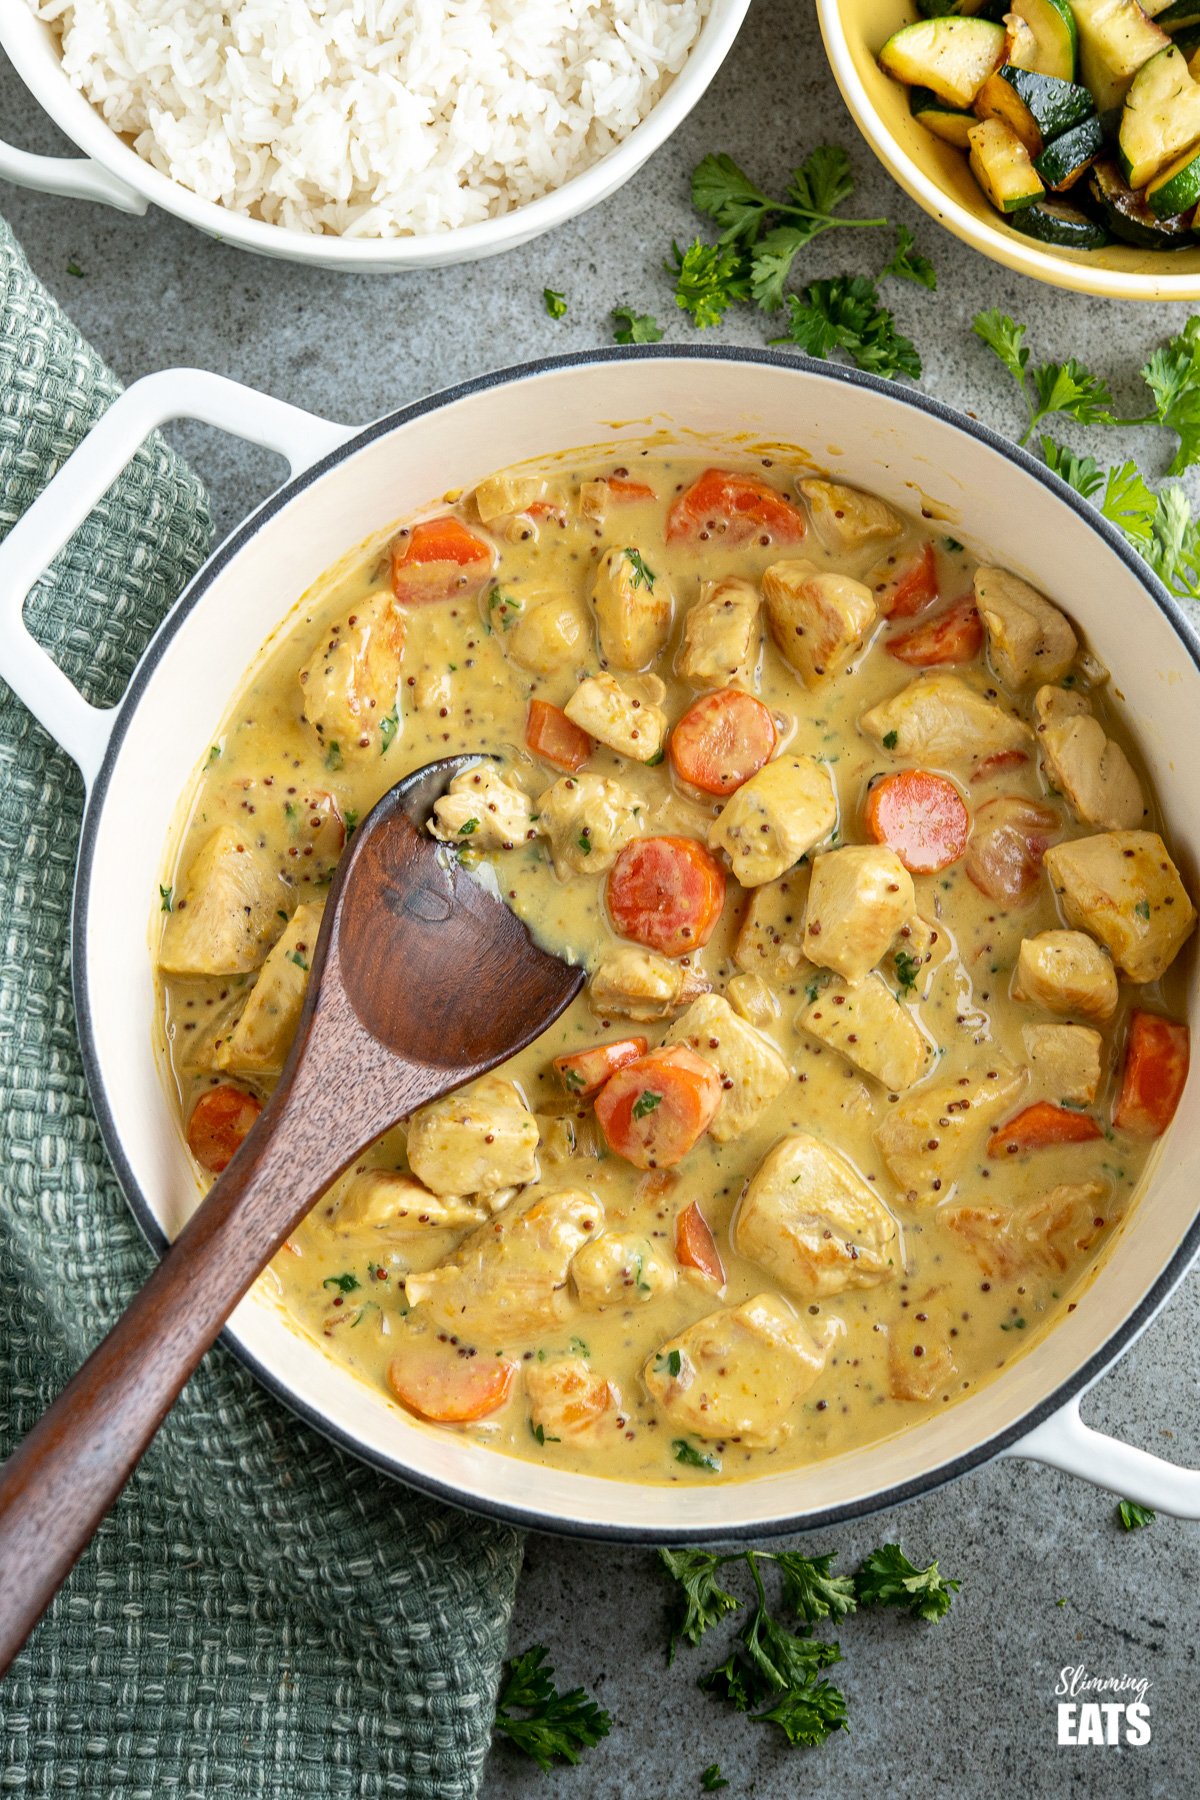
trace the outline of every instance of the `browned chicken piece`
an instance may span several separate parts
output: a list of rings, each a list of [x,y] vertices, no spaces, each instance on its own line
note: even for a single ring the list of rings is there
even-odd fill
[[[904,925],[914,916],[916,900],[913,880],[893,850],[878,845],[853,845],[820,854],[814,859],[808,895],[804,943],[805,952],[812,962],[834,970],[849,981],[860,981],[882,960]]]
[[[512,1207],[474,1230],[442,1266],[404,1279],[407,1302],[437,1327],[493,1354],[497,1349],[511,1348],[561,1326],[571,1315],[574,1305],[568,1285],[570,1265],[577,1252],[604,1227],[603,1209],[593,1196],[575,1188],[536,1196],[522,1207]]]
[[[823,1298],[845,1290],[873,1287],[903,1271],[903,1258],[897,1222],[853,1165],[828,1143],[804,1133],[786,1137],[767,1155],[750,1181],[736,1214],[733,1239],[737,1252],[760,1263],[779,1283],[806,1299]]]
[[[709,980],[680,959],[672,959],[632,945],[619,945],[606,952],[590,977],[587,994],[592,1011],[601,1017],[618,1015],[644,1023],[674,1017],[710,988]]]
[[[1102,1078],[1103,1038],[1099,1032],[1089,1027],[1072,1024],[1037,1024],[1024,1026],[1022,1036],[1029,1063],[1032,1088],[1037,1096],[1059,1102],[1090,1103],[1095,1099]]]
[[[877,975],[869,975],[853,985],[837,978],[825,983],[814,1000],[800,1012],[799,1024],[891,1092],[904,1092],[927,1074],[936,1052],[921,1029],[911,1009],[899,1001]]]
[[[841,669],[847,656],[855,651],[877,619],[877,606],[870,588],[847,576],[823,570],[806,559],[792,559],[774,564],[764,572],[761,585],[768,626],[779,652],[810,689]]]
[[[727,852],[734,875],[743,887],[755,887],[778,878],[833,829],[837,821],[837,801],[828,769],[810,757],[786,752],[757,771],[727,801],[708,832],[709,848]]]
[[[347,759],[378,756],[401,731],[398,696],[405,631],[403,615],[390,594],[378,594],[356,605],[355,611],[329,629],[300,673],[303,715],[325,756],[337,754]]]
[[[1018,690],[1036,681],[1055,682],[1068,672],[1076,656],[1078,641],[1067,616],[1036,590],[1006,570],[982,566],[975,571],[974,584],[977,606],[987,633],[989,657],[998,676],[1007,687]]]
[[[1027,1081],[1027,1071],[1015,1069],[998,1059],[975,1073],[921,1087],[888,1108],[876,1133],[876,1142],[891,1174],[911,1204],[947,1200],[965,1158],[980,1147],[984,1130],[1010,1103]]]
[[[764,1030],[779,1022],[781,1009],[778,998],[765,980],[759,975],[743,973],[729,979],[726,988],[726,997],[736,1013],[750,1024]]]
[[[668,1254],[642,1235],[617,1232],[606,1232],[578,1252],[572,1264],[571,1272],[578,1298],[583,1305],[598,1310],[617,1305],[626,1306],[646,1303],[674,1287],[677,1277],[676,1269]]]
[[[503,774],[490,760],[465,770],[453,778],[445,795],[436,800],[430,828],[433,835],[446,843],[465,844],[476,850],[512,849],[538,836],[529,798],[513,777]]]
[[[479,519],[485,525],[525,510],[545,492],[545,481],[539,476],[524,476],[514,473],[502,473],[491,477],[478,485],[473,494]]]
[[[612,866],[623,846],[643,830],[643,817],[629,791],[617,780],[586,773],[562,777],[541,795],[538,803],[539,827],[548,840],[555,869],[560,878],[581,874],[603,874]]]
[[[549,596],[528,605],[503,638],[506,654],[521,667],[534,674],[550,676],[582,666],[592,653],[592,624],[582,606],[572,597],[564,594]]]
[[[824,548],[834,555],[851,553],[900,536],[904,529],[904,521],[894,510],[876,496],[853,487],[817,478],[810,478],[798,482],[799,491],[807,502],[815,531]]]
[[[660,705],[665,695],[665,685],[657,675],[632,676],[621,682],[603,672],[582,681],[564,708],[567,717],[590,736],[618,754],[640,763],[652,763],[660,758],[667,728],[667,716]]]
[[[409,1165],[420,1180],[437,1194],[474,1194],[527,1184],[537,1179],[538,1125],[514,1083],[492,1074],[453,1094],[420,1108],[409,1121],[407,1147]]]
[[[324,904],[304,904],[299,906],[265,961],[237,1023],[216,1051],[216,1065],[225,1072],[246,1076],[279,1074],[290,1050],[306,994],[312,955],[320,928]]]
[[[524,1365],[523,1373],[531,1426],[543,1434],[543,1440],[567,1443],[576,1448],[593,1448],[621,1430],[621,1400],[618,1388],[579,1355],[541,1363],[534,1361]]]
[[[1196,912],[1160,835],[1144,831],[1121,831],[1101,834],[1056,845],[1046,852],[1045,866],[1069,924],[1090,933],[1106,946],[1118,968],[1134,982],[1153,983],[1164,974],[1195,927]]]
[[[678,673],[685,680],[698,687],[721,688],[747,669],[758,653],[760,597],[752,583],[735,577],[703,583],[699,597],[685,616],[683,644],[678,659]]]
[[[758,886],[751,891],[734,946],[733,959],[740,969],[782,987],[802,986],[814,968],[803,951],[804,921],[810,875],[808,866],[792,870],[775,881]]]
[[[790,1068],[770,1039],[738,1016],[725,998],[711,993],[696,999],[666,1035],[666,1044],[686,1044],[719,1073],[723,1091],[720,1106],[708,1130],[717,1143],[725,1143],[753,1128],[791,1079]]]
[[[338,1235],[380,1237],[386,1240],[436,1230],[459,1229],[483,1223],[490,1215],[482,1203],[468,1201],[462,1195],[436,1195],[408,1172],[382,1169],[367,1169],[356,1172],[345,1185],[331,1226]]]
[[[931,1402],[949,1392],[949,1384],[957,1372],[950,1336],[949,1312],[945,1305],[929,1297],[924,1297],[916,1304],[887,1323],[889,1393],[893,1399],[916,1402]]]
[[[1108,1191],[1104,1183],[1095,1180],[1057,1185],[1039,1198],[1015,1208],[999,1205],[950,1207],[938,1214],[942,1223],[966,1242],[987,1279],[1006,1279],[1025,1274],[1060,1276],[1094,1245],[1106,1223],[1103,1213]]]
[[[790,1435],[792,1409],[822,1374],[837,1325],[829,1320],[818,1337],[775,1295],[761,1294],[736,1307],[714,1311],[665,1342],[643,1367],[644,1384],[672,1427],[707,1440],[734,1439],[749,1447],[775,1447]]]
[[[591,593],[602,653],[606,663],[617,670],[645,670],[664,647],[670,634],[673,614],[673,595],[666,577],[650,568],[637,550],[628,547],[608,549],[599,563]]]
[[[246,974],[260,967],[281,930],[280,914],[287,904],[288,890],[242,832],[229,825],[216,828],[206,839],[189,867],[181,888],[175,890],[172,909],[165,919],[159,955],[159,967],[168,974],[195,976]]]
[[[1021,941],[1012,987],[1014,999],[1032,1002],[1056,1013],[1107,1021],[1115,1011],[1118,1000],[1118,983],[1111,956],[1085,932],[1073,930],[1049,930]]]
[[[889,699],[863,713],[859,727],[880,746],[885,745],[897,757],[948,763],[973,762],[995,753],[1028,747],[1032,734],[1027,724],[953,674],[921,676]]]
[[[1081,822],[1110,830],[1137,827],[1145,813],[1145,801],[1140,782],[1120,745],[1106,734],[1081,692],[1047,685],[1039,690],[1035,698],[1036,730],[1047,773],[1053,785],[1063,793]]]

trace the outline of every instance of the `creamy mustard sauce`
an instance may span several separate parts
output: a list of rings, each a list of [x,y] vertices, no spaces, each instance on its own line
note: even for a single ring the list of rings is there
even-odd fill
[[[1020,942],[1064,923],[1045,871],[1025,903],[1007,907],[979,891],[961,858],[937,873],[914,875],[918,923],[877,964],[884,981],[930,1042],[926,1087],[1007,1069],[1020,1086],[987,1124],[992,1129],[1048,1093],[1029,1072],[1028,1027],[1075,1020],[1102,1034],[1100,1089],[1080,1111],[1102,1126],[1094,1140],[989,1156],[982,1126],[940,1189],[915,1199],[888,1168],[875,1134],[903,1101],[799,1023],[831,978],[798,950],[813,856],[868,839],[862,813],[872,779],[914,765],[948,772],[973,815],[1000,795],[1020,796],[1051,812],[1059,841],[1095,834],[1051,784],[1031,735],[1027,757],[976,777],[978,758],[905,757],[862,731],[861,716],[920,676],[885,647],[910,620],[882,620],[812,688],[804,685],[763,628],[738,682],[770,708],[781,754],[809,756],[827,770],[837,796],[838,824],[758,906],[774,906],[775,929],[739,935],[752,896],[730,876],[720,924],[686,967],[748,1015],[788,1064],[788,1082],[743,1134],[723,1143],[707,1132],[675,1168],[640,1171],[608,1148],[590,1103],[573,1099],[552,1065],[555,1056],[636,1034],[657,1045],[675,1022],[597,1016],[586,991],[542,1038],[498,1073],[516,1083],[539,1126],[537,1195],[578,1189],[595,1202],[589,1229],[643,1245],[614,1303],[586,1305],[568,1272],[552,1328],[500,1339],[489,1307],[449,1332],[405,1302],[405,1277],[443,1265],[473,1230],[488,1233],[528,1206],[529,1190],[508,1199],[491,1224],[435,1228],[408,1217],[355,1225],[338,1216],[349,1176],[316,1206],[272,1267],[285,1308],[330,1356],[386,1392],[390,1362],[412,1345],[441,1348],[451,1369],[487,1358],[517,1365],[504,1405],[478,1421],[446,1426],[528,1461],[635,1480],[707,1482],[798,1466],[889,1435],[985,1383],[1066,1315],[1124,1217],[1152,1146],[1110,1124],[1130,1007],[1183,1017],[1179,973],[1140,986],[1122,978],[1116,1012],[1102,1021],[1011,997]],[[653,489],[653,500],[621,499],[596,520],[580,512],[581,484],[613,475],[614,461],[554,466],[543,486],[558,511],[516,512],[482,524],[469,496],[452,509],[497,551],[496,569],[481,594],[406,608],[395,730],[386,725],[395,695],[380,693],[363,747],[316,735],[298,676],[338,623],[392,605],[389,555],[377,545],[348,560],[307,594],[238,695],[199,778],[164,880],[164,903],[196,905],[191,872],[216,830],[225,826],[269,868],[278,903],[239,972],[160,974],[165,1037],[183,1121],[219,1083],[265,1098],[273,1073],[225,1072],[219,1059],[253,990],[264,951],[302,905],[323,901],[342,836],[404,772],[450,752],[492,751],[533,803],[561,776],[525,748],[530,699],[566,706],[583,678],[603,670],[590,604],[598,563],[610,546],[635,546],[655,582],[673,594],[671,637],[652,667],[666,685],[661,707],[672,726],[702,691],[676,674],[686,617],[704,582],[735,576],[757,585],[769,566],[797,556],[878,587],[932,542],[942,605],[971,594],[976,558],[928,521],[904,520],[903,535],[849,553],[825,548],[812,522],[802,543],[665,540],[666,510],[705,467],[653,450],[616,468]],[[737,1252],[731,1229],[744,1187],[776,1143],[799,1132],[836,1146],[899,1225],[885,1280],[815,1296]],[[822,1346],[823,1367],[806,1390],[786,1356],[755,1379],[781,1389],[786,1435],[767,1443],[696,1435],[643,1377],[656,1358],[666,1380],[673,1338],[697,1321],[766,1293]],[[545,945],[592,969],[619,940],[605,910],[605,874],[557,875],[538,830],[507,850],[460,849],[468,863],[486,856],[508,901]],[[1055,1238],[1056,1254],[981,1260],[978,1241],[946,1221],[959,1208],[1021,1209],[1060,1185],[1092,1183],[1087,1219]],[[648,767],[597,744],[585,770],[620,783],[644,833],[705,840],[725,801],[682,788],[668,757]],[[532,1373],[566,1357],[612,1385],[594,1426],[575,1436],[534,1420]],[[513,659],[514,633],[542,599],[573,599],[587,638],[546,674]],[[1065,679],[1142,776],[1145,830],[1161,830],[1157,807],[1104,677],[1081,650]],[[676,1260],[676,1219],[694,1201],[710,1226],[727,1276],[723,1290]],[[984,648],[970,663],[946,670],[1030,722],[1038,683],[1006,692]],[[397,1126],[355,1169],[406,1170],[406,1130]],[[797,471],[774,457],[752,470],[796,504]],[[308,940],[301,934],[293,965],[302,986]]]

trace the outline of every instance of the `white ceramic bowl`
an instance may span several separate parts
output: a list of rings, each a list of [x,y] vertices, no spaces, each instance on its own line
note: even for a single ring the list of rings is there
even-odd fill
[[[713,459],[794,444],[815,462],[905,508],[928,507],[978,553],[990,552],[1066,605],[1116,675],[1188,883],[1195,892],[1200,835],[1200,792],[1189,755],[1200,704],[1200,646],[1181,613],[1114,528],[1029,456],[917,392],[773,353],[659,348],[583,354],[483,378],[406,408],[360,431],[330,425],[215,376],[176,370],[146,378],[118,401],[0,548],[0,673],[81,765],[89,788],[76,896],[74,958],[76,1008],[97,1116],[131,1205],[153,1243],[174,1235],[198,1199],[195,1176],[152,1044],[151,906],[172,821],[244,670],[304,590],[351,547],[449,488],[468,487],[498,466],[601,442],[629,447],[652,434]],[[1078,1420],[1077,1398],[1145,1326],[1184,1272],[1200,1240],[1200,1068],[1194,1070],[1166,1148],[1075,1312],[992,1383],[891,1438],[813,1465],[724,1486],[652,1487],[530,1466],[418,1421],[331,1360],[282,1313],[263,1280],[235,1311],[226,1339],[282,1399],[328,1435],[379,1467],[454,1501],[537,1527],[659,1542],[759,1534],[829,1522],[922,1492],[1008,1449],[1085,1473],[1152,1507],[1200,1517],[1200,1477],[1089,1431]],[[23,597],[149,429],[188,414],[284,452],[298,473],[209,560],[158,632],[119,707],[103,713],[87,705],[23,627]],[[1200,1017],[1192,956],[1192,1017]]]
[[[715,0],[686,63],[652,111],[615,150],[553,192],[502,216],[445,232],[390,239],[353,239],[298,231],[260,221],[210,202],[158,171],[123,140],[66,77],[53,31],[34,17],[25,0],[0,0],[0,45],[41,107],[85,156],[83,160],[32,155],[0,140],[0,177],[42,192],[101,201],[123,211],[140,215],[153,203],[218,239],[264,255],[347,272],[388,272],[435,267],[482,258],[519,246],[603,201],[627,181],[677,128],[708,88],[734,42],[750,0]]]

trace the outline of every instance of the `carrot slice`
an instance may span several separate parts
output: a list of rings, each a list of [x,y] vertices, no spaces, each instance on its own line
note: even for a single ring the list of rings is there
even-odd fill
[[[886,618],[914,616],[938,598],[940,593],[936,554],[933,543],[927,542],[922,549],[900,566],[888,580],[876,586],[875,593],[880,614]]]
[[[258,1098],[231,1084],[222,1084],[208,1090],[200,1096],[189,1117],[186,1133],[189,1148],[200,1165],[211,1173],[219,1174],[226,1168],[254,1125],[262,1110],[262,1103]]]
[[[1090,1115],[1062,1107],[1047,1101],[1039,1101],[1026,1108],[992,1133],[988,1143],[988,1156],[1014,1155],[1024,1151],[1046,1147],[1091,1141],[1103,1136],[1102,1128]]]
[[[386,1372],[392,1391],[406,1408],[425,1420],[446,1424],[471,1422],[494,1414],[509,1398],[517,1370],[517,1364],[501,1358],[461,1355],[446,1349],[406,1350],[392,1359]]]
[[[1000,795],[978,808],[966,853],[965,870],[973,884],[989,898],[1014,906],[1029,899],[1040,885],[1044,853],[1061,836],[1061,821],[1055,811],[1019,795]]]
[[[725,1285],[725,1271],[712,1231],[704,1217],[697,1202],[693,1202],[677,1216],[675,1235],[676,1258],[680,1264],[693,1269],[712,1282],[719,1288]]]
[[[534,699],[529,702],[526,730],[526,743],[531,752],[552,766],[568,773],[577,772],[587,761],[595,747],[593,739],[579,727],[559,708],[545,701]]]
[[[555,1057],[554,1066],[569,1094],[582,1100],[590,1099],[618,1069],[646,1054],[649,1041],[643,1037],[631,1037],[590,1047],[580,1051]]]
[[[404,605],[421,606],[457,596],[467,597],[478,593],[490,577],[496,558],[495,548],[452,515],[418,523],[392,544],[391,581],[396,600]]]
[[[721,796],[732,793],[769,761],[776,744],[775,724],[769,709],[756,697],[733,687],[698,698],[685,712],[670,735],[669,752],[672,765],[680,779],[705,792]]]
[[[610,1079],[594,1100],[596,1117],[611,1149],[638,1169],[672,1167],[685,1157],[710,1125],[722,1098],[721,1079],[713,1067],[685,1045],[661,1047],[625,1066]]]
[[[889,654],[911,666],[924,667],[966,663],[977,658],[983,643],[983,624],[973,599],[968,598],[959,601],[913,628],[890,639],[886,646]]]
[[[704,845],[691,838],[663,836],[631,841],[619,855],[608,877],[606,891],[607,904],[614,927],[623,936],[674,958],[702,947],[710,938],[724,906],[726,879],[722,867]]]
[[[1027,764],[1029,760],[1027,753],[1020,750],[1012,749],[994,753],[981,761],[975,768],[970,778],[972,784],[990,779],[1004,771]]]
[[[805,535],[807,527],[803,512],[776,489],[755,476],[727,470],[708,469],[672,504],[668,516],[666,535],[668,541],[704,542],[718,537],[728,546],[741,545],[759,534],[781,543],[799,542]]]
[[[917,768],[885,776],[870,788],[865,809],[865,824],[875,841],[888,845],[911,873],[933,873],[948,866],[962,856],[971,833],[970,814],[956,787],[947,777]]]
[[[1168,1128],[1182,1097],[1189,1068],[1189,1031],[1187,1025],[1145,1012],[1133,1011],[1129,1024],[1120,1092],[1113,1113],[1113,1124],[1119,1129],[1140,1137],[1158,1137]]]
[[[644,483],[627,478],[614,475],[605,478],[605,484],[609,492],[610,497],[617,501],[631,503],[652,500],[656,497],[654,489]]]

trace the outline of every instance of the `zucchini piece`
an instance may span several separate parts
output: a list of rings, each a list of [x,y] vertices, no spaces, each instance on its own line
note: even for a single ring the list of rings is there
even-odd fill
[[[964,109],[970,106],[984,81],[1001,60],[1005,38],[1004,27],[985,20],[951,15],[922,21],[904,27],[885,42],[879,60],[884,70],[906,84],[927,87],[949,106]]]
[[[1040,155],[1044,146],[1094,114],[1094,105],[1089,90],[1076,84],[1006,65],[985,80],[976,99],[975,110],[980,118],[996,118],[1009,125],[1025,145],[1032,158]]]
[[[1147,187],[1145,194],[1146,202],[1157,217],[1170,217],[1186,210],[1191,211],[1200,203],[1200,145],[1193,145],[1161,171]]]
[[[1194,243],[1191,233],[1191,214],[1183,214],[1173,218],[1159,218],[1146,203],[1142,196],[1131,191],[1124,181],[1115,163],[1107,158],[1094,165],[1089,180],[1089,188],[1098,205],[1100,213],[1113,238],[1139,248],[1165,250],[1188,247]]]
[[[1062,192],[1074,186],[1104,149],[1104,135],[1099,118],[1094,115],[1049,144],[1035,160],[1035,168],[1046,187],[1053,192]]]
[[[1172,45],[1146,62],[1133,80],[1124,107],[1118,142],[1118,160],[1128,185],[1135,190],[1144,187],[1166,165],[1200,137],[1200,84],[1193,80],[1182,53]]]
[[[911,88],[910,93],[910,109],[913,116],[936,136],[964,151],[969,149],[968,130],[976,121],[974,113],[950,108],[928,88]]]
[[[1162,28],[1174,32],[1180,28],[1200,24],[1200,0],[1173,0],[1164,7],[1153,7],[1142,0],[1144,8]]]
[[[1038,52],[1037,40],[1027,22],[1014,12],[1004,16],[1005,34],[1004,63],[1019,69],[1033,71],[1036,67]]]
[[[1122,101],[1136,72],[1152,57],[1170,45],[1165,33],[1149,20],[1136,0],[1069,0],[1078,30],[1080,79],[1091,91],[1100,113]]]
[[[1029,205],[1044,193],[1043,185],[1034,168],[1025,145],[1010,127],[995,118],[981,121],[970,129],[970,165],[976,180],[987,197],[1000,212],[1007,214]]]
[[[916,10],[924,18],[940,17],[948,14],[961,15],[973,15],[979,13],[989,6],[992,0],[917,0]]]
[[[1012,0],[1011,12],[1025,21],[1033,34],[1036,45],[1036,56],[1029,66],[1036,72],[1067,81],[1075,81],[1078,55],[1078,36],[1074,17],[1067,0]]]
[[[1010,221],[1014,229],[1042,243],[1059,247],[1087,250],[1102,248],[1112,240],[1105,226],[1076,207],[1063,201],[1038,199],[1014,214]]]
[[[1179,28],[1173,35],[1173,42],[1189,60],[1189,68],[1195,80],[1198,71],[1191,68],[1191,61],[1200,45],[1200,25]]]

